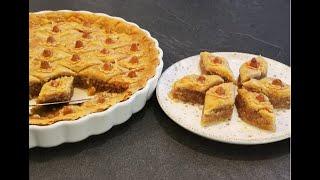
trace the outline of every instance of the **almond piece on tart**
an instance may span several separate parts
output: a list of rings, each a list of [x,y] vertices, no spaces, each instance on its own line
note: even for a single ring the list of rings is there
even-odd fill
[[[291,108],[290,107],[290,86],[279,79],[266,77],[260,80],[252,79],[244,83],[243,84],[243,88],[247,89],[247,90],[265,94],[269,99],[274,108],[287,109]]]
[[[200,55],[200,67],[203,74],[206,74],[211,75],[209,74],[217,75],[221,76],[225,81],[226,82],[235,82],[233,74],[226,59],[224,57],[216,56],[208,52],[201,52]]]
[[[230,120],[232,115],[234,106],[235,98],[235,87],[233,83],[224,83],[219,85],[218,85],[211,88],[206,92],[204,106],[202,113],[201,124],[202,126],[206,126],[219,122],[226,121]]]
[[[273,132],[276,130],[275,117],[273,110],[273,107],[268,98],[268,97],[261,93],[251,92],[245,89],[238,89],[238,93],[236,97],[235,102],[237,108],[238,114],[241,119],[249,124],[250,124],[264,130],[273,131]]]
[[[173,99],[178,99],[187,102],[198,104],[202,104],[204,103],[205,95],[206,91],[210,88],[216,85],[223,83],[224,81],[220,76],[214,75],[198,75],[192,74],[194,75],[188,75],[176,81],[173,85],[173,87],[171,93]]]
[[[65,76],[57,79],[52,80],[44,84],[41,89],[40,93],[36,101],[38,102],[36,103],[47,103],[56,102],[67,101],[71,99],[73,92],[73,83],[74,77],[69,77]]]
[[[250,80],[251,79],[259,79],[263,78],[267,76],[268,66],[267,62],[265,61],[263,57],[259,56],[252,58],[251,60],[246,62],[242,64],[239,70],[238,85],[240,86],[245,82]]]

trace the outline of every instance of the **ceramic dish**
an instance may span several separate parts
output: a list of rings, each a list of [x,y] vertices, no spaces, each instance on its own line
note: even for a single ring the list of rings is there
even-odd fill
[[[125,20],[119,17],[115,17],[100,13],[93,13],[95,15],[99,16],[103,16],[116,19],[135,26],[139,28],[146,33],[149,38],[154,41],[155,45],[159,52],[158,58],[159,60],[159,65],[157,66],[155,75],[147,81],[146,85],[140,90],[131,95],[130,98],[122,102],[116,104],[112,106],[106,110],[101,112],[92,113],[73,121],[60,121],[50,125],[45,126],[29,125],[29,148],[38,147],[51,147],[59,145],[63,143],[70,142],[75,142],[80,141],[92,135],[95,135],[103,133],[107,131],[115,125],[123,123],[129,119],[133,113],[137,112],[143,108],[146,102],[152,95],[156,86],[158,79],[161,74],[163,66],[163,60],[162,62],[163,52],[159,47],[159,43],[156,39],[152,38],[149,32],[140,28],[139,26],[133,23],[125,21]],[[92,14],[92,12],[84,11],[76,11],[76,12]],[[46,13],[51,11],[41,11],[34,14]],[[73,11],[65,10],[61,10],[61,12],[75,12]]]

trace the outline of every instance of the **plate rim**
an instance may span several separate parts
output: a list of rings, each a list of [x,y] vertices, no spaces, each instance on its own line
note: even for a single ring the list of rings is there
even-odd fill
[[[288,134],[280,135],[282,136],[277,136],[274,138],[260,139],[262,140],[256,141],[257,140],[246,141],[228,140],[224,138],[220,138],[216,136],[212,137],[194,130],[190,129],[186,126],[185,126],[174,119],[171,115],[171,114],[166,111],[159,96],[160,92],[158,87],[159,87],[162,81],[163,77],[163,75],[165,75],[169,69],[174,67],[174,66],[182,61],[201,56],[199,54],[191,56],[182,59],[176,62],[171,65],[162,73],[160,79],[159,77],[158,83],[156,89],[156,94],[157,100],[160,106],[163,111],[169,118],[172,121],[179,125],[179,126],[192,133],[200,136],[207,139],[212,140],[223,143],[241,145],[253,145],[268,144],[272,143],[277,142],[291,138],[291,129]],[[215,54],[213,53],[222,54],[240,54],[250,56],[260,56],[258,55],[249,53],[239,52],[227,52],[223,51],[225,52],[210,52],[208,53]],[[261,56],[264,58],[276,64],[283,66],[285,66],[291,70],[291,67],[278,61],[272,59],[264,56]]]

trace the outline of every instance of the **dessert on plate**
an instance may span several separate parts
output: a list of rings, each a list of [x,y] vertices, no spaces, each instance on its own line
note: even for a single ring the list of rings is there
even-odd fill
[[[261,93],[251,92],[245,89],[238,89],[238,93],[236,97],[235,102],[237,108],[238,114],[241,119],[249,124],[250,124],[259,128],[262,129],[270,131],[274,131],[276,130],[275,119],[276,121],[275,115],[273,111],[273,107],[268,98],[268,97]]]
[[[240,69],[239,70],[238,85],[240,86],[245,82],[251,79],[259,79],[263,78],[267,76],[268,66],[267,62],[265,61],[263,57],[259,56],[258,56],[256,57],[255,57],[241,65]]]
[[[43,13],[29,13],[29,98],[36,98],[38,103],[58,101],[63,101],[71,98],[73,86],[77,88],[87,89],[90,94],[95,94],[95,98],[83,103],[74,105],[62,104],[35,108],[29,116],[29,124],[38,125],[48,125],[58,121],[69,120],[74,120],[92,113],[104,110],[115,104],[125,100],[139,90],[145,87],[148,80],[154,76],[160,61],[157,46],[154,41],[147,32],[132,24],[119,19],[92,13],[79,12],[51,11]]]
[[[224,83],[219,85],[218,85],[211,88],[206,92],[204,105],[202,113],[201,124],[203,126],[207,126],[214,123],[224,121],[230,120],[232,115],[234,106],[235,98],[235,87],[233,83]]]
[[[269,99],[274,108],[282,108],[286,109],[290,108],[290,86],[279,79],[275,78],[265,77],[267,78],[259,79],[261,80],[252,79],[244,83],[243,84],[243,88],[248,89],[246,90],[262,93],[266,95]]]
[[[191,74],[193,75],[188,75],[183,77],[175,82],[173,85],[171,93],[172,98],[181,100],[185,102],[188,102],[196,104],[202,104],[204,103],[205,95],[206,91],[210,88],[216,85],[223,83],[224,81],[220,76],[214,75],[199,75]]]
[[[233,74],[226,59],[223,57],[217,56],[212,54],[208,52],[201,52],[200,55],[200,67],[203,74],[211,74],[218,75],[224,79],[226,83],[227,82],[235,82]]]

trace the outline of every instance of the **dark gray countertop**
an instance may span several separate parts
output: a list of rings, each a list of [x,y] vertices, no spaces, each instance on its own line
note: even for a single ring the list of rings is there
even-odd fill
[[[78,143],[66,144],[53,148],[35,148],[30,150],[29,154],[30,178],[35,179],[290,179],[290,140],[270,144],[254,146],[242,146],[219,143],[202,138],[187,131],[170,120],[161,109],[154,94],[143,109],[132,117],[125,123],[114,127],[109,131],[103,134],[91,137]],[[241,0],[223,0],[219,1],[203,0],[199,1],[183,0],[164,0],[160,1],[150,0],[110,0],[106,1],[100,0],[56,1],[32,0],[30,4],[30,11],[67,9],[100,12],[122,17],[127,20],[134,22],[150,32],[159,42],[164,52],[164,70],[178,60],[197,54],[202,50],[219,51],[237,51],[258,54],[289,64],[290,60],[290,0],[253,1]]]

